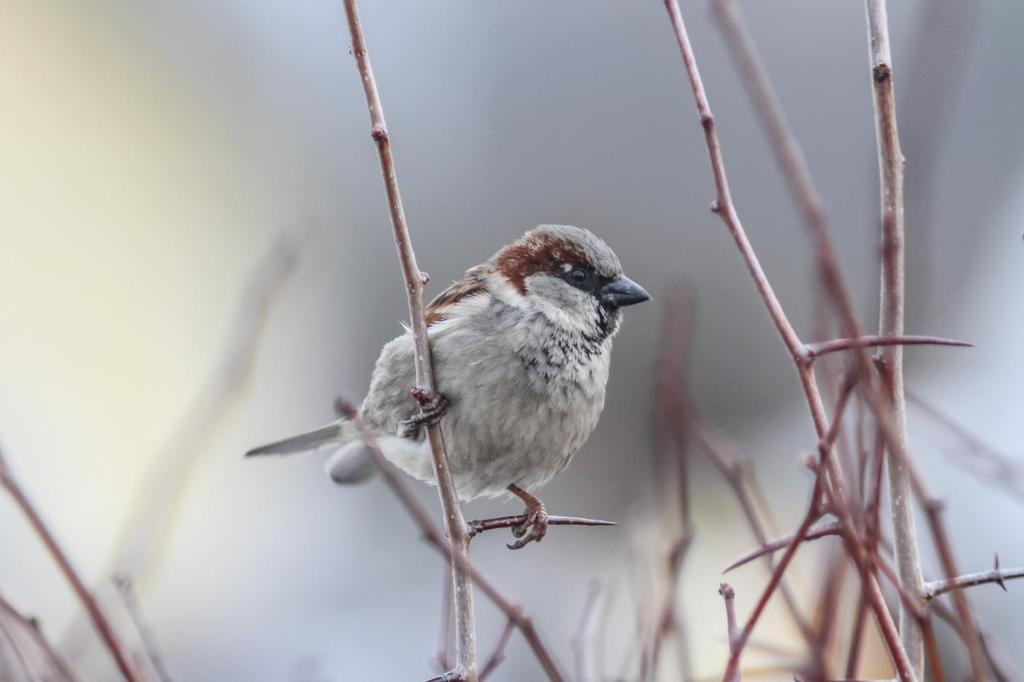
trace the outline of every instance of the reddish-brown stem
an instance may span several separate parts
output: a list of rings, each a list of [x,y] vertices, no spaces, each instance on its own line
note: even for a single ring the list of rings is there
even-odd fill
[[[790,535],[783,538],[767,543],[736,560],[724,569],[722,573],[727,573],[767,554],[771,554],[789,546],[793,542],[794,535]],[[838,536],[842,534],[842,525],[834,522],[807,532],[804,538],[805,542],[831,536]]]
[[[925,345],[955,347],[974,347],[970,342],[931,336],[890,336],[870,335],[857,338],[843,338],[807,344],[806,353],[808,358],[813,359],[831,353],[854,349],[877,347],[906,346],[911,345]]]
[[[845,669],[845,678],[852,678],[856,675],[859,665],[867,612],[867,605],[865,599],[862,597],[858,604],[857,613],[852,629],[851,642],[847,655],[847,661]]]
[[[424,277],[417,265],[399,191],[389,135],[358,12],[356,0],[343,0],[351,39],[352,53],[355,58],[362,83],[370,119],[371,136],[376,144],[394,236],[404,279],[415,351],[415,367],[418,393],[426,402],[437,393],[433,374],[428,334],[424,314],[423,293]],[[433,466],[451,552],[457,560],[452,562],[455,627],[456,672],[468,682],[476,682],[478,678],[475,637],[475,616],[473,608],[472,583],[465,569],[468,564],[468,530],[460,508],[457,494],[448,464],[441,424],[427,425],[427,434],[431,449]]]
[[[744,480],[743,468],[737,456],[727,456],[726,451],[733,449],[732,445],[715,429],[693,410],[688,418],[691,424],[691,433],[693,440],[709,458],[731,487],[747,522],[757,542],[763,545],[767,543],[766,532]],[[799,609],[796,599],[784,578],[779,589],[785,604],[793,619],[809,646],[813,647],[815,640],[815,633]],[[776,569],[775,560],[768,554],[765,560],[770,572]]]
[[[98,634],[114,660],[123,677],[130,682],[143,682],[144,678],[131,661],[115,630],[96,600],[88,590],[63,549],[8,468],[4,455],[0,451],[0,487],[4,488],[24,515],[81,602]]]
[[[730,655],[722,682],[733,682],[738,679],[740,656],[768,602],[781,580],[782,576],[813,523],[817,521],[821,514],[819,506],[820,502],[822,476],[820,472],[816,477],[807,513],[778,563],[746,623],[737,636],[730,641]]]

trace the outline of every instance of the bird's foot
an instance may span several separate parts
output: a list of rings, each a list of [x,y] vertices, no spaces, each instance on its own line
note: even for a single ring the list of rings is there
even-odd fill
[[[548,515],[542,501],[514,484],[508,486],[508,490],[523,500],[526,505],[524,520],[521,524],[512,527],[512,533],[518,540],[506,546],[513,550],[520,549],[531,542],[540,542],[545,537],[548,526]]]
[[[406,438],[414,438],[418,436],[420,429],[424,426],[436,425],[446,414],[449,406],[449,402],[445,395],[440,393],[433,394],[420,388],[414,388],[410,392],[420,405],[420,412],[415,416],[401,422],[403,427],[402,436]]]

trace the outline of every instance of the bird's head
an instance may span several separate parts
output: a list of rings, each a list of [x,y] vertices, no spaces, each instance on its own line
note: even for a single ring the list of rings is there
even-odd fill
[[[642,287],[625,276],[618,258],[608,245],[586,229],[565,225],[541,225],[527,232],[518,240],[502,249],[490,260],[492,292],[507,303],[518,307],[538,310],[555,323],[589,333],[596,325],[603,336],[609,336],[616,331],[621,317],[620,308],[650,300],[650,295]]]

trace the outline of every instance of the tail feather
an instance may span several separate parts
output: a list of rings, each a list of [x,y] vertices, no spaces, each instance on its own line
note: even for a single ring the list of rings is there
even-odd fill
[[[326,445],[337,445],[352,440],[354,433],[353,425],[348,420],[339,420],[327,426],[295,436],[252,449],[246,453],[245,457],[268,455],[283,455],[304,452],[311,452],[317,450]]]

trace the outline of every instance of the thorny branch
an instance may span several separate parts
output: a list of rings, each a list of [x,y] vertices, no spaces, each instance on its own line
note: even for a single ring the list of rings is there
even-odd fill
[[[1024,567],[1020,567],[1008,569],[1000,569],[998,554],[995,558],[993,570],[962,575],[950,579],[933,581],[925,583],[924,595],[926,599],[930,600],[944,593],[984,584],[995,583],[1006,592],[1005,580],[1024,578]]]
[[[356,0],[344,0],[352,50],[362,82],[371,124],[371,136],[376,145],[388,202],[389,212],[407,293],[410,321],[415,348],[416,389],[423,405],[437,394],[432,368],[430,348],[423,303],[424,276],[418,268],[410,237],[397,181],[395,165],[381,103],[358,13]],[[468,682],[478,682],[472,585],[468,571],[469,530],[461,511],[457,494],[449,467],[441,424],[427,425],[427,436],[430,443],[434,471],[452,556],[453,590],[455,626],[456,675]]]
[[[717,194],[711,209],[721,217],[741,254],[774,324],[797,365],[805,395],[819,441],[827,446],[821,448],[822,463],[827,468],[836,509],[842,523],[853,530],[853,522],[847,502],[844,478],[826,440],[829,426],[820,392],[811,365],[803,360],[805,354],[804,347],[788,319],[770,284],[748,239],[731,198],[720,146],[710,108],[677,0],[664,0],[694,96],[708,151]],[[884,639],[902,680],[907,681],[915,679],[904,649],[899,641],[898,633],[873,576],[861,566],[861,574],[868,600],[882,628]],[[787,550],[779,566],[784,567],[793,553]],[[738,664],[737,660],[731,663],[726,678]],[[855,332],[850,335],[858,338],[861,333]],[[854,555],[860,560],[860,551]]]
[[[885,0],[866,0],[867,12],[882,203],[881,236],[882,271],[880,293],[879,334],[900,336],[904,331],[905,279],[904,161],[899,142]],[[890,496],[890,504],[897,563],[902,587],[920,599],[923,592],[923,575],[918,547],[909,474],[903,462],[891,454],[887,459]],[[904,450],[906,442],[906,409],[903,385],[902,346],[888,346],[881,351],[881,372],[897,436]],[[900,635],[917,677],[923,679],[924,669],[922,632],[904,608],[900,610]]]

